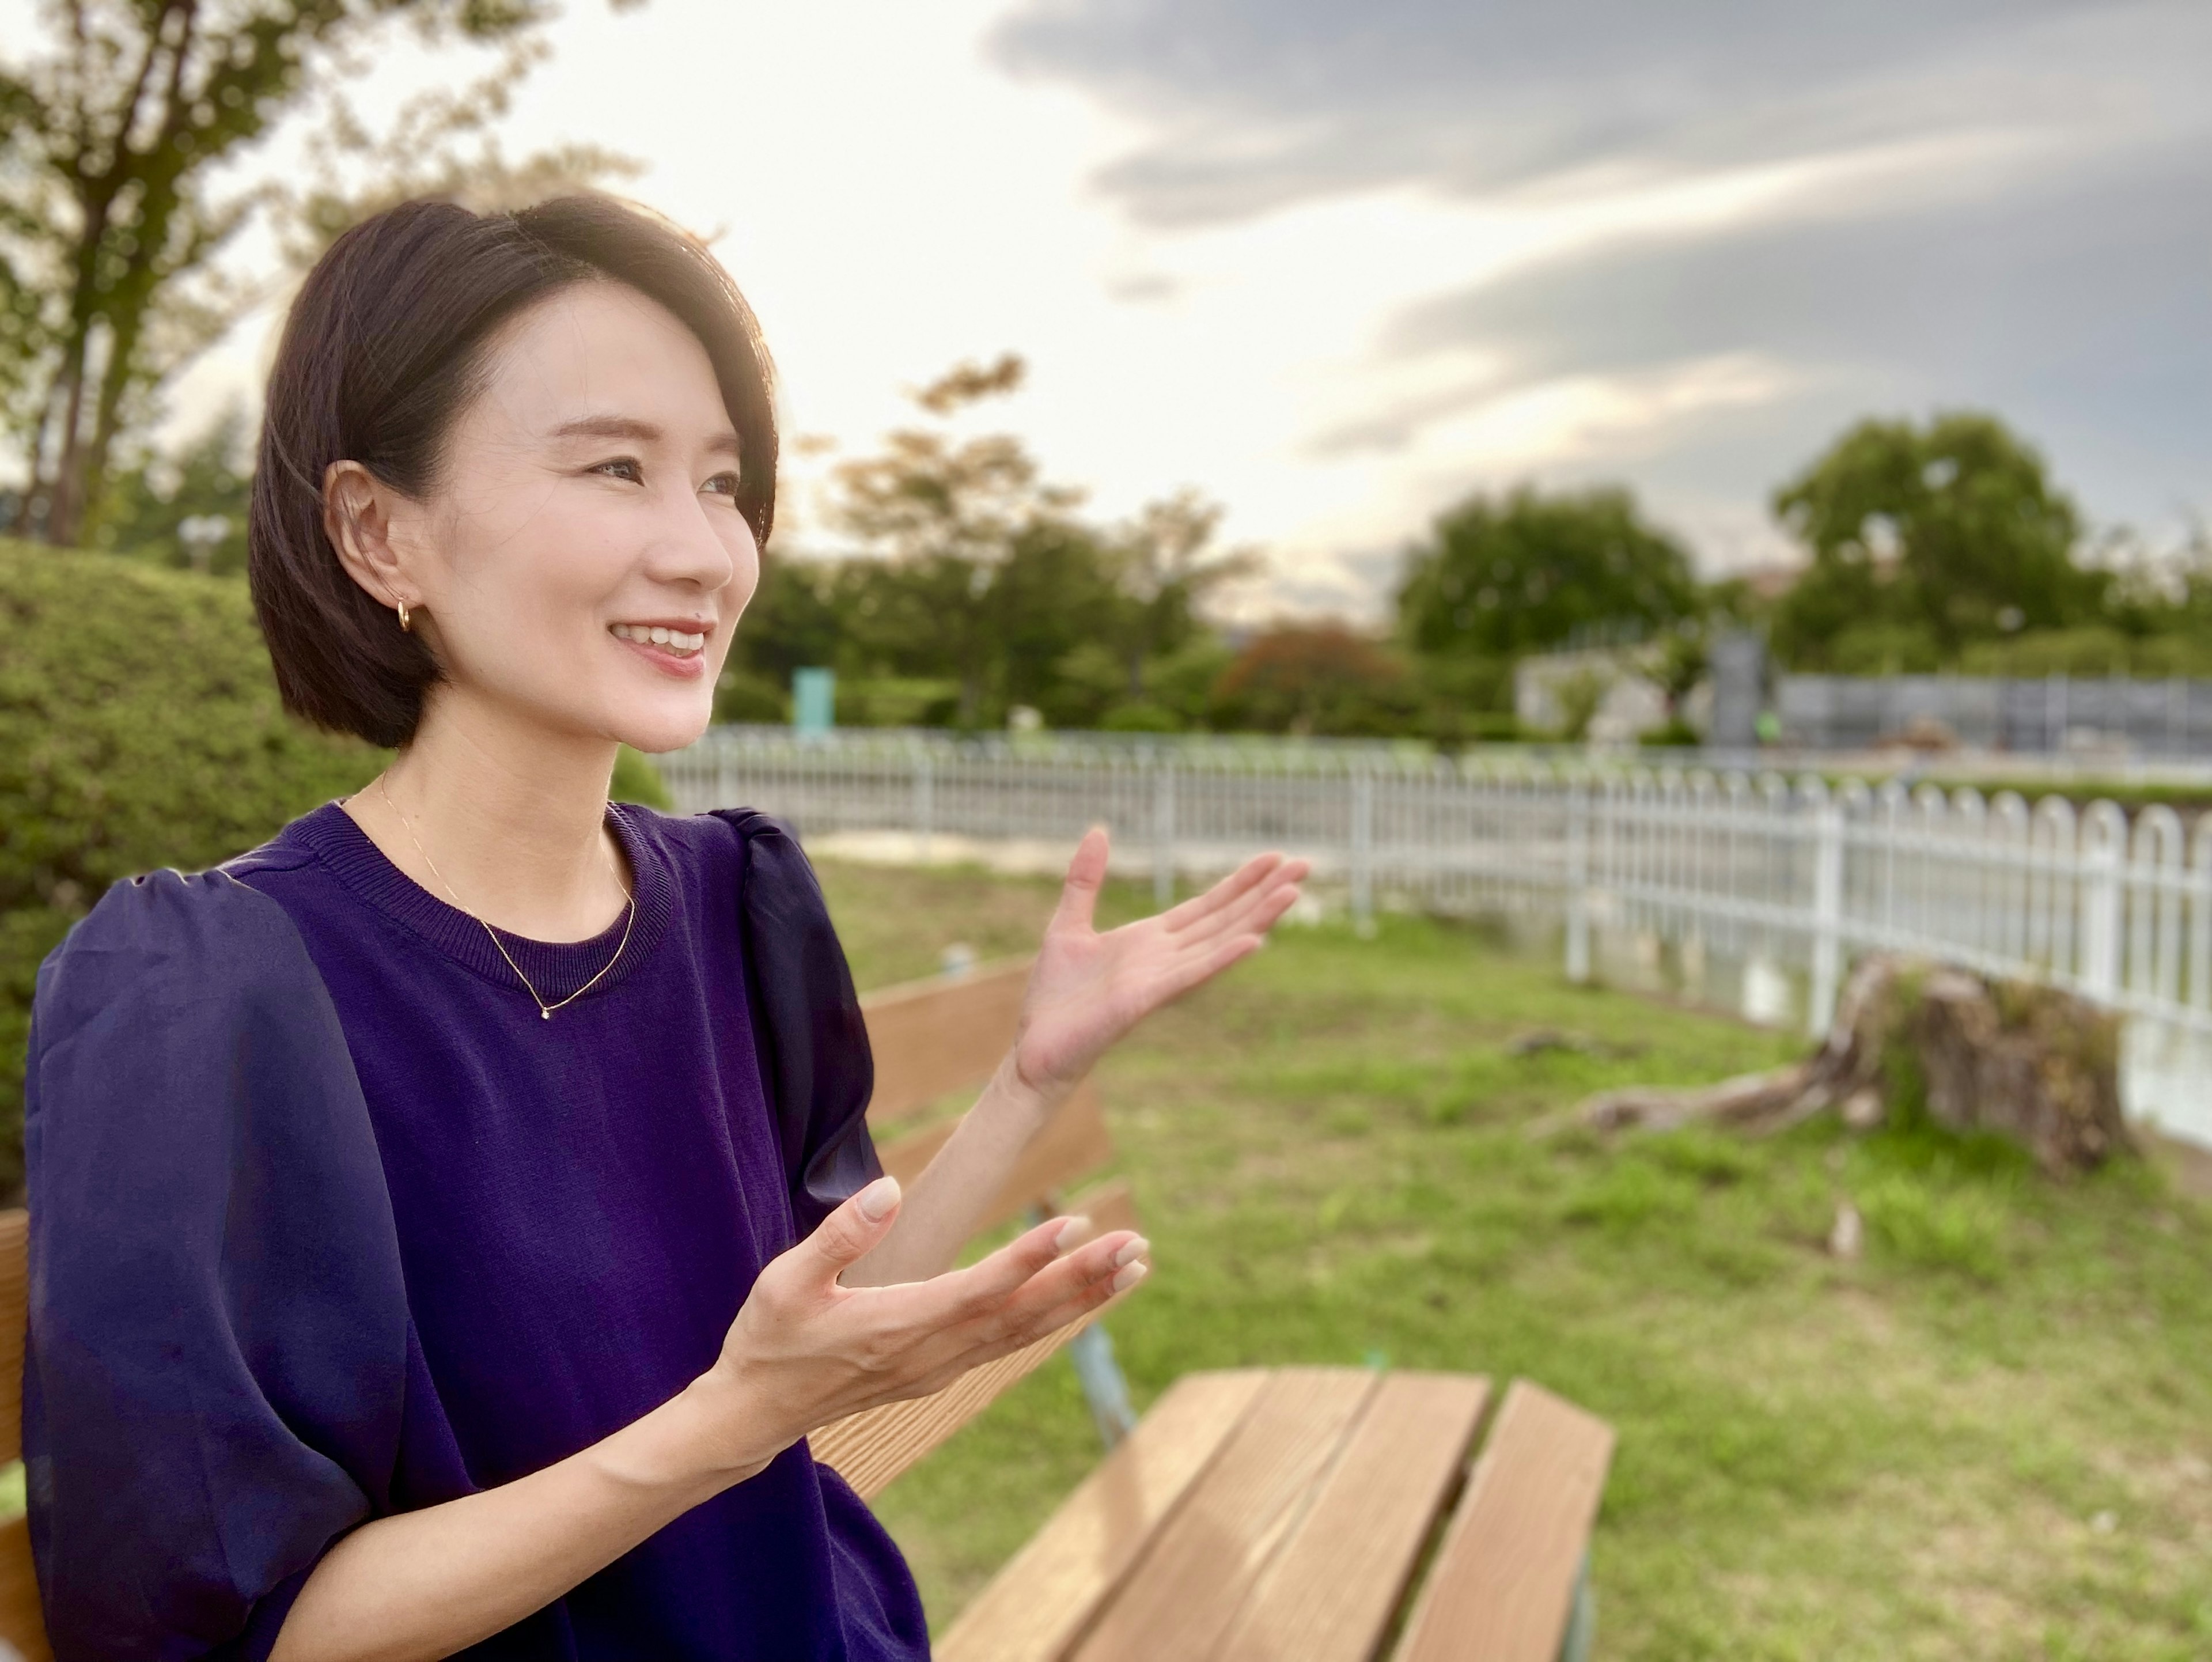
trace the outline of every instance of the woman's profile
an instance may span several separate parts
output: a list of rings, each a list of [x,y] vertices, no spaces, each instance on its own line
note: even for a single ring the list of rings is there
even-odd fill
[[[904,1196],[880,1172],[864,1121],[872,1069],[852,980],[809,864],[782,827],[740,809],[678,819],[607,801],[618,744],[665,752],[699,736],[774,519],[777,443],[769,360],[745,301],[702,244],[627,204],[583,195],[496,216],[431,201],[401,204],[341,236],[298,295],[271,372],[251,513],[251,586],[284,701],[297,715],[396,752],[378,779],[211,873],[162,872],[116,886],[41,970],[26,1089],[33,1281],[24,1433],[33,1538],[57,1657],[349,1659],[915,1659],[929,1647],[913,1578],[878,1522],[803,1439],[865,1406],[925,1393],[1127,1291],[1147,1270],[1146,1242],[1054,1219],[965,1269],[948,1266],[1016,1159],[1105,1050],[1147,1014],[1250,953],[1295,898],[1304,865],[1270,855],[1163,916],[1103,934],[1091,922],[1108,850],[1086,837],[1033,970],[1015,1045],[944,1152]]]

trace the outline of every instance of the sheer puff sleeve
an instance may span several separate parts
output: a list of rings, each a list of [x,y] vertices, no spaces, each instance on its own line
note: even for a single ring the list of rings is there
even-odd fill
[[[735,831],[744,849],[739,909],[757,1047],[778,1127],[797,1234],[808,1236],[843,1201],[883,1173],[865,1118],[873,1087],[872,1060],[865,1022],[848,966],[813,870],[795,838],[777,821],[756,811],[720,810],[714,814]]]
[[[276,903],[226,875],[163,873],[117,886],[47,960],[40,975],[26,1086],[32,1282],[23,1436],[33,1541],[50,1636],[58,1659],[265,1657],[301,1584],[335,1537],[388,1507],[405,1391],[408,1312],[389,1199],[361,1089],[331,1002],[290,920]]]

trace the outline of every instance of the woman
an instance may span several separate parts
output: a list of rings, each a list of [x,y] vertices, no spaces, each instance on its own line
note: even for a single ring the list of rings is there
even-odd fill
[[[1107,849],[1096,831],[1080,847],[1030,981],[1014,1050],[911,1196],[879,1173],[863,1119],[871,1071],[850,979],[805,860],[771,821],[741,811],[672,819],[606,801],[617,743],[666,752],[698,736],[772,521],[776,448],[767,359],[744,301],[699,244],[621,204],[579,196],[508,216],[410,203],[341,237],[299,295],[272,371],[252,514],[252,590],[286,703],[304,717],[398,750],[382,776],[216,872],[118,885],[42,971],[27,1087],[33,1290],[25,1425],[33,1537],[56,1654],[89,1657],[857,1659],[926,1655],[920,1603],[897,1551],[849,1489],[806,1453],[808,1431],[869,1405],[924,1393],[1128,1290],[1146,1271],[1143,1240],[1056,1219],[963,1271],[945,1269],[1022,1149],[1104,1050],[1146,1014],[1250,953],[1293,898],[1303,867],[1270,855],[1164,916],[1101,934],[1090,923]]]

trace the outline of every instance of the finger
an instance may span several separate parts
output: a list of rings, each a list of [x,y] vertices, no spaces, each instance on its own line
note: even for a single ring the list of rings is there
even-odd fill
[[[1042,1277],[1024,1290],[1022,1306],[945,1335],[951,1342],[924,1364],[923,1378],[914,1394],[928,1394],[975,1367],[1020,1349],[1111,1303],[1141,1283],[1150,1271],[1150,1261],[1140,1255],[1116,1266],[1109,1261],[1103,1269],[1071,1281],[1061,1276],[1067,1265],[1055,1266],[1049,1284]],[[1042,1296],[1031,1298],[1033,1288]]]
[[[1173,907],[1162,918],[1171,933],[1183,931],[1221,910],[1224,907],[1261,885],[1265,879],[1285,864],[1285,855],[1271,851],[1255,856],[1200,895]]]
[[[1263,932],[1294,904],[1301,891],[1297,880],[1283,880],[1278,873],[1176,937],[1178,945],[1186,948],[1203,945],[1224,934],[1248,932]]]
[[[1041,1274],[1105,1274],[1116,1253],[1135,1236],[1121,1230],[1085,1243],[1091,1227],[1088,1220],[1062,1218],[1042,1224],[970,1267],[937,1278],[955,1301],[954,1319],[973,1319],[1004,1307]]]
[[[1141,1236],[1116,1231],[1117,1239],[1103,1240],[1081,1253],[1071,1255],[1034,1276],[1006,1301],[998,1313],[999,1325],[1009,1330],[1045,1330],[1034,1326],[1048,1312],[1083,1296],[1086,1289],[1115,1282],[1149,1259],[1150,1244]]]
[[[1151,984],[1146,995],[1147,1008],[1155,1009],[1170,1004],[1259,950],[1265,941],[1262,934],[1248,931],[1210,941],[1167,965]]]
[[[1081,1299],[1087,1288],[1109,1286],[1128,1263],[1142,1260],[1148,1245],[1128,1231],[1118,1231],[1052,1263],[1010,1287],[1001,1284],[978,1292],[974,1269],[948,1273],[925,1283],[877,1291],[878,1296],[897,1299],[896,1314],[879,1303],[877,1316],[904,1335],[902,1372],[909,1382],[958,1372],[976,1363],[978,1347],[1000,1346],[1009,1334],[1049,1330],[1037,1324],[1042,1313]],[[1071,1224],[1087,1231],[1088,1219],[1060,1219],[1031,1234],[1074,1233]],[[920,1394],[929,1386],[901,1386],[901,1394]]]
[[[1072,858],[1059,904],[1049,927],[1088,929],[1092,926],[1097,897],[1107,872],[1109,851],[1109,836],[1103,826],[1093,826],[1085,833]]]
[[[885,1175],[873,1181],[842,1202],[790,1255],[804,1281],[826,1286],[873,1248],[889,1231],[901,1203],[901,1189],[896,1178]]]
[[[1142,1284],[1151,1272],[1151,1263],[1140,1258],[1105,1276],[1085,1282],[1060,1300],[1030,1313],[1019,1324],[975,1347],[959,1360],[962,1372],[1023,1348],[1091,1315],[1106,1310]]]

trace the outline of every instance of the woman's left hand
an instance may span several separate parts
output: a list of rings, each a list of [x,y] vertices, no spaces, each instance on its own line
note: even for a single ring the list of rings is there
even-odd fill
[[[1061,899],[1042,940],[1026,992],[1012,1058],[1018,1081],[1049,1099],[1062,1095],[1082,1080],[1102,1054],[1147,1015],[1259,949],[1267,931],[1295,902],[1310,863],[1273,853],[1259,855],[1204,893],[1158,915],[1101,934],[1093,926],[1094,907],[1107,870],[1109,845],[1105,831],[1096,827],[1084,837],[1071,863]]]

